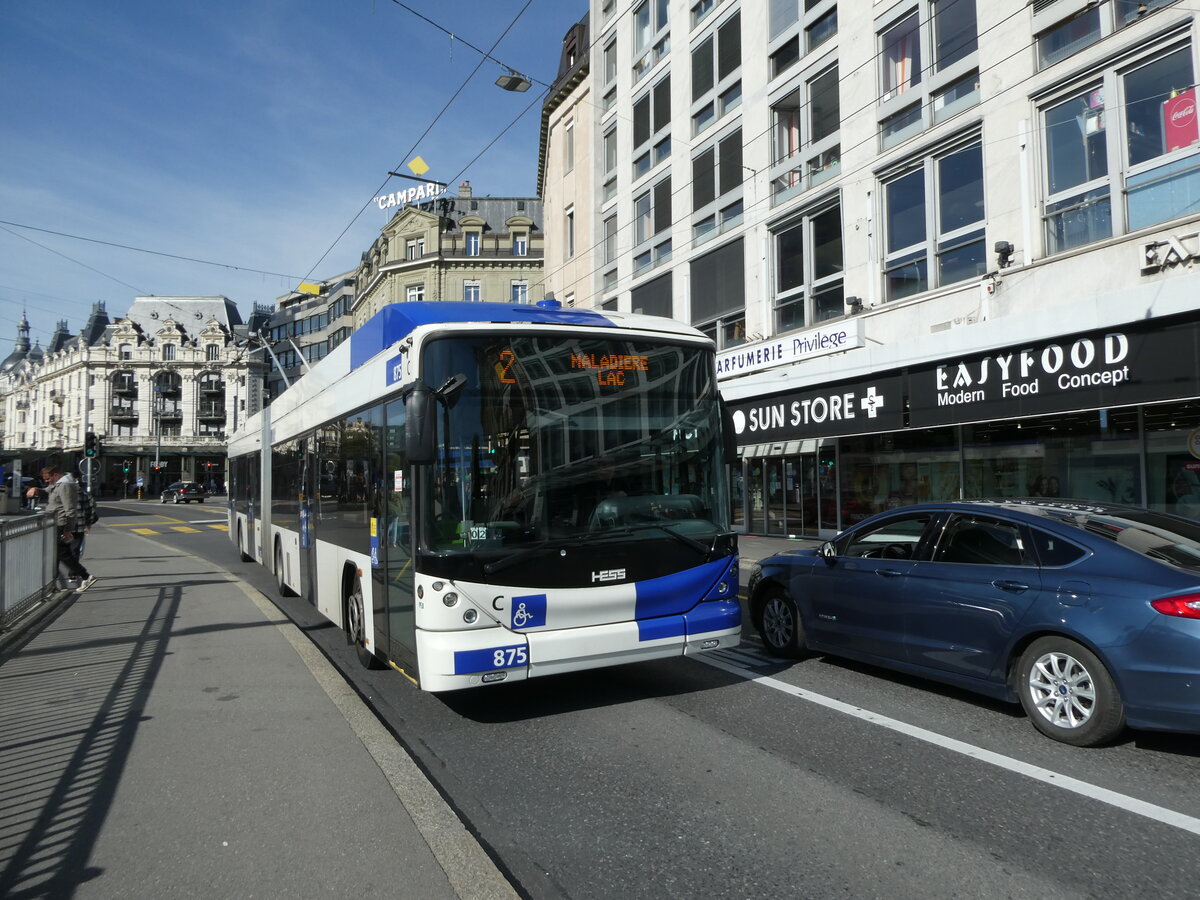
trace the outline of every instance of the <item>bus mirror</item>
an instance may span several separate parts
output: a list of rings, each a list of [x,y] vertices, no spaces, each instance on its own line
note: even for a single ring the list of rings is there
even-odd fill
[[[719,406],[721,414],[722,425],[723,447],[726,465],[737,465],[737,446],[735,429],[732,415],[723,397],[719,397]]]
[[[406,421],[405,438],[407,459],[409,464],[417,465],[430,464],[436,460],[435,433],[435,413],[437,406],[432,392],[425,384],[417,384],[406,398]]]

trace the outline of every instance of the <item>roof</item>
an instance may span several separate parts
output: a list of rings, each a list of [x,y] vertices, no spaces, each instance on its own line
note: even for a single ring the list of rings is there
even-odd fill
[[[223,296],[188,296],[166,297],[146,296],[135,298],[124,318],[128,319],[146,335],[154,335],[168,319],[173,320],[185,333],[194,334],[200,331],[211,318],[228,328],[243,322],[234,302]]]

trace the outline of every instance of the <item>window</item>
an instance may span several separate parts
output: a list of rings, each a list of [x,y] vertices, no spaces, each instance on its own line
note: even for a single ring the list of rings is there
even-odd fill
[[[161,352],[161,357],[164,361],[176,359],[176,345],[172,343],[166,343],[162,345]]]
[[[615,37],[605,47],[603,51],[603,91],[601,113],[607,112],[615,106],[617,95],[617,50]]]
[[[1045,104],[1041,112],[1045,147],[1045,205],[1043,217],[1047,253],[1060,252],[1194,213],[1200,190],[1200,140],[1193,115],[1182,127],[1174,112],[1195,108],[1194,72],[1191,45],[1156,47],[1139,58],[1094,76],[1092,80]],[[1123,105],[1109,102],[1114,96],[1123,98]],[[1123,204],[1113,202],[1113,195],[1124,199]]]
[[[512,236],[512,256],[524,257],[528,255],[528,235],[523,233],[519,233]]]
[[[934,562],[981,565],[1030,566],[1037,563],[1026,550],[1019,525],[1012,523],[969,515],[956,514],[951,517],[943,532],[934,556]]]
[[[635,83],[639,80],[658,62],[666,56],[670,49],[670,39],[668,27],[668,12],[669,0],[644,0],[633,12],[633,46],[634,52],[633,79]]]
[[[692,134],[698,134],[727,113],[741,104],[741,83],[737,79],[741,66],[741,44],[740,13],[734,13],[692,51]],[[715,91],[719,94],[715,98],[710,95]]]
[[[694,3],[691,10],[692,16],[692,24],[693,28],[700,24],[714,8],[716,0],[700,0],[700,2]]]
[[[836,551],[838,556],[869,558],[911,559],[917,556],[920,542],[931,516],[927,513],[910,514],[892,518],[857,531],[837,542]]]
[[[511,302],[518,303],[524,304],[529,302],[528,290],[529,286],[528,281],[513,281],[511,284]]]
[[[481,233],[478,231],[468,231],[465,235],[465,248],[467,256],[479,256],[481,245]]]
[[[771,107],[774,125],[775,153],[772,185],[773,198],[777,202],[824,181],[840,172],[840,125],[839,68],[834,65],[807,79],[802,86],[788,93]]]
[[[881,142],[884,150],[979,102],[977,22],[975,0],[922,0],[916,9],[899,20],[888,23],[879,33],[881,93],[879,112]]]
[[[133,356],[132,346],[129,344],[121,344],[118,351],[119,359],[122,360],[131,360]]]
[[[575,215],[573,209],[567,212],[565,218],[565,225],[564,232],[566,244],[566,258],[573,258],[575,254]]]
[[[616,262],[617,256],[617,216],[610,216],[604,220],[604,229],[603,260],[604,264],[610,264]]]
[[[574,122],[569,122],[565,125],[564,132],[564,172],[567,173],[573,171],[575,163],[575,148],[574,144],[575,136]]]
[[[423,284],[416,284],[406,286],[406,302],[419,302],[424,301],[424,293],[425,289]]]
[[[637,286],[631,290],[631,312],[670,318],[673,314],[672,287],[672,273],[667,273]]]
[[[745,277],[743,240],[739,238],[703,256],[693,259],[690,264],[691,322],[715,340],[720,350],[745,341]]]
[[[978,140],[964,147],[925,159],[919,168],[884,183],[886,242],[885,275],[887,300],[900,299],[935,287],[982,276],[986,270],[985,223],[982,146]]]
[[[617,182],[617,130],[615,125],[605,133],[602,140],[603,148],[604,179],[603,190],[603,202],[607,202],[616,196]]]
[[[424,255],[425,241],[423,237],[416,239],[410,239],[406,241],[406,260],[416,260],[420,258]]]
[[[1113,3],[1088,3],[1084,9],[1078,9],[1079,4],[1054,4],[1039,11],[1035,5],[1033,28],[1037,35],[1038,68],[1045,68],[1071,56],[1091,45],[1120,28],[1137,21],[1153,10],[1170,4],[1176,0],[1113,0]],[[1061,17],[1065,11],[1067,18]]]
[[[220,346],[216,344],[207,344],[205,350],[205,357],[206,361],[214,361],[219,359],[220,351]]]
[[[671,178],[667,177],[637,197],[634,202],[634,243],[635,247],[634,266],[635,275],[646,269],[669,260],[671,252],[669,233],[672,221]],[[668,235],[666,240],[658,239],[664,234]]]
[[[654,165],[669,154],[670,124],[670,75],[661,80],[633,103],[633,133],[634,179],[644,175]]]
[[[481,282],[477,280],[468,280],[464,282],[463,299],[466,302],[481,302]]]
[[[741,220],[743,210],[742,197],[743,173],[742,156],[742,132],[740,128],[724,137],[693,159],[693,208],[695,215],[693,223],[693,238],[699,240],[714,236]]]
[[[775,260],[775,299],[774,304],[775,332],[780,333],[801,328],[844,315],[842,224],[839,203],[807,215],[773,233]]]

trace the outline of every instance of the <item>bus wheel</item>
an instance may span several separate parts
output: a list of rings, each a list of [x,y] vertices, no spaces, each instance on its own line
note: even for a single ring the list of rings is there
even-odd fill
[[[243,548],[245,544],[244,539],[244,532],[241,526],[239,524],[238,533],[238,545],[241,561],[246,562],[250,562],[254,561],[252,556],[246,553]]]
[[[284,559],[281,545],[277,541],[275,551],[275,573],[278,592],[281,597],[292,597],[297,596],[296,592],[287,585],[285,580]]]
[[[347,638],[349,642],[353,643],[360,663],[367,669],[380,669],[384,667],[375,655],[365,645],[365,610],[361,580],[355,576],[352,589],[346,601]]]

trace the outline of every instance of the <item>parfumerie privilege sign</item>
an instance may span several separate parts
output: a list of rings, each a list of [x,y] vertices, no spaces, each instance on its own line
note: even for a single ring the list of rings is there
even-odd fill
[[[1200,323],[1192,321],[1167,325],[1140,323],[1061,337],[891,372],[868,379],[777,394],[729,404],[739,444],[866,433],[1033,416],[1068,411],[1114,407],[1200,396]]]

